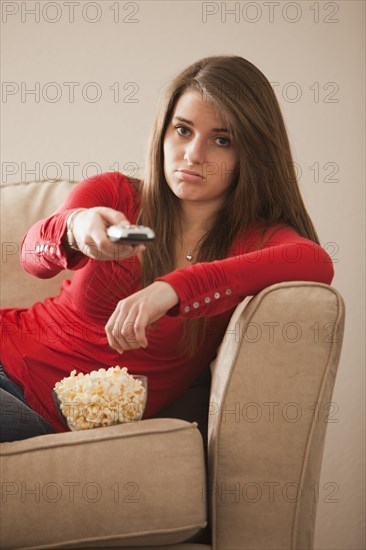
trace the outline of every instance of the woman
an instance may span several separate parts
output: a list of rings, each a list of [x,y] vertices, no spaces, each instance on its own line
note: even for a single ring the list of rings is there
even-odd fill
[[[265,287],[282,281],[301,280],[331,283],[333,276],[332,260],[319,245],[318,237],[301,198],[284,123],[276,97],[267,79],[252,63],[238,56],[225,55],[204,58],[186,68],[168,86],[157,109],[148,146],[145,178],[142,182],[118,173],[105,173],[85,180],[77,185],[60,208],[47,219],[39,221],[29,231],[22,242],[22,263],[25,270],[38,277],[48,278],[67,268],[76,270],[73,278],[63,282],[60,295],[26,309],[7,309],[2,311],[3,338],[1,387],[3,440],[13,440],[65,429],[58,417],[52,398],[53,385],[74,370],[84,372],[116,365],[127,366],[130,373],[147,374],[149,381],[149,395],[144,417],[156,416],[181,397],[200,375],[207,374],[235,307],[245,296],[257,293]],[[120,223],[144,224],[155,229],[156,240],[151,244],[132,247],[110,242],[106,232],[108,225]]]

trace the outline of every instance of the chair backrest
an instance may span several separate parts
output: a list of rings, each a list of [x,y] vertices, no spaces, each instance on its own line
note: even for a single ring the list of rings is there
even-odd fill
[[[327,423],[332,421],[337,407],[331,401],[342,346],[345,313],[343,299],[335,289],[327,285],[300,281],[277,284],[265,289],[253,298],[240,304],[234,313],[212,368],[212,379],[209,421],[209,491],[211,504],[213,547],[221,550],[272,549],[312,549],[313,543],[318,488]]]
[[[44,181],[24,183],[3,184],[0,189],[1,197],[1,238],[2,246],[0,307],[29,307],[34,303],[47,297],[57,295],[63,279],[71,277],[72,271],[64,271],[52,279],[38,279],[25,272],[20,263],[20,248],[22,240],[28,229],[37,221],[47,217],[60,206],[75,183],[63,180],[53,181]]]

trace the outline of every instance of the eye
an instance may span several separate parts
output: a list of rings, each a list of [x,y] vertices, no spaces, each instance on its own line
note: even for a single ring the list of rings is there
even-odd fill
[[[215,139],[219,140],[223,140],[227,143],[221,143],[220,146],[225,147],[231,146],[230,145],[231,143],[229,139],[225,137],[219,137]]]
[[[179,135],[185,136],[189,135],[189,129],[184,126],[180,125],[179,125],[175,126],[175,127]],[[188,132],[188,134],[184,133],[182,133],[178,130],[183,130]]]

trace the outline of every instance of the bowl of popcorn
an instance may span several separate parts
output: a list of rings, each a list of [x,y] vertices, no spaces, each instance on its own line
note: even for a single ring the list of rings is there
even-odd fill
[[[63,421],[73,431],[102,427],[141,420],[145,408],[147,397],[147,377],[143,375],[133,375],[129,374],[126,367],[115,366],[107,369],[102,368],[86,374],[81,373],[77,374],[74,369],[69,376],[56,383],[53,391],[53,395],[56,406]]]

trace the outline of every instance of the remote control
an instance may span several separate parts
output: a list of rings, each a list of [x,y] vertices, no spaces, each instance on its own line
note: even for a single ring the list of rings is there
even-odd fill
[[[154,232],[151,228],[140,225],[113,225],[107,228],[107,234],[112,242],[128,242],[132,243],[147,242],[154,240],[155,236]]]

